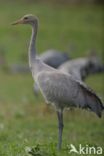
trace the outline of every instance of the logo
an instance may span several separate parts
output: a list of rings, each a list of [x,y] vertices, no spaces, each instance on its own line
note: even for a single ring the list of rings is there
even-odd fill
[[[68,145],[69,153],[70,155],[70,153],[83,154],[83,155],[86,154],[84,155],[88,154],[86,155],[90,154],[88,155],[93,154],[101,155],[103,152],[103,151],[102,147],[98,146],[95,146],[97,147],[87,145],[83,146],[80,144],[79,145],[78,149],[77,147],[76,149],[75,145],[72,144]]]

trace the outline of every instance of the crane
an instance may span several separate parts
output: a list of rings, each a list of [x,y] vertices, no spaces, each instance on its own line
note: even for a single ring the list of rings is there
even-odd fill
[[[57,50],[53,49],[49,49],[43,52],[43,53],[39,55],[39,58],[46,64],[47,64],[52,67],[57,68],[62,64],[70,59],[69,58],[69,57],[67,53],[65,52],[61,52]]]
[[[88,70],[90,65],[90,63],[88,59],[89,58],[75,58],[77,59],[73,59],[69,61],[67,61],[58,67],[58,70],[65,72],[72,75],[76,80],[80,80],[81,81],[85,79],[88,74]]]
[[[104,65],[102,60],[101,57],[98,56],[96,50],[97,49],[93,49],[89,51],[89,54],[87,58],[88,58],[89,62],[88,74],[101,73],[103,73],[104,71]]]
[[[104,66],[100,59],[99,58],[95,53],[96,52],[92,50],[90,53],[91,54],[87,57],[84,57],[73,59],[69,61],[67,61],[59,66],[58,69],[62,71],[70,74],[76,79],[82,81],[84,81],[87,76],[91,74],[104,72]]]
[[[62,143],[62,134],[64,125],[63,122],[63,111],[65,107],[78,107],[87,109],[88,108],[92,111],[96,113],[99,116],[97,117],[101,117],[102,112],[104,108],[104,107],[100,99],[92,90],[88,88],[85,84],[75,80],[70,74],[67,74],[62,72],[47,65],[37,57],[36,56],[36,39],[38,27],[38,19],[36,16],[29,14],[30,15],[26,15],[21,18],[13,23],[13,25],[20,24],[28,24],[32,26],[32,33],[29,48],[29,66],[31,70],[33,78],[39,86],[41,92],[45,100],[48,104],[52,104],[56,109],[58,120],[58,143],[57,148],[60,149],[61,149]]]

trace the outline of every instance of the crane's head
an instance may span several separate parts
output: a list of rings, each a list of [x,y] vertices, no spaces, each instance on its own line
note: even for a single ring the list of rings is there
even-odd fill
[[[26,15],[21,18],[18,20],[12,23],[12,25],[22,24],[26,24],[35,25],[33,24],[37,25],[38,23],[38,18],[36,16],[29,14],[30,15]]]

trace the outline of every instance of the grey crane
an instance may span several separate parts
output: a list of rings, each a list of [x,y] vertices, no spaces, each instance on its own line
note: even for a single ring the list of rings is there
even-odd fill
[[[84,80],[88,73],[89,63],[89,62],[88,58],[76,58],[78,59],[73,59],[64,63],[63,64],[59,66],[58,70],[65,72],[72,75],[76,80],[81,80],[79,81]]]
[[[104,108],[104,107],[101,101],[97,95],[92,91],[83,83],[79,82],[72,78],[72,76],[68,74],[62,72],[47,65],[42,61],[38,58],[36,56],[36,38],[38,26],[38,19],[36,16],[30,15],[26,15],[17,21],[13,23],[13,25],[20,24],[28,24],[32,26],[32,34],[29,47],[29,64],[32,74],[33,78],[39,86],[41,92],[44,98],[47,103],[50,103],[55,106],[58,118],[58,125],[59,129],[58,136],[58,149],[60,149],[62,144],[63,121],[63,111],[65,107],[75,107],[88,108],[92,111],[96,113],[99,116],[97,117],[101,117],[102,111]]]
[[[93,49],[89,51],[89,53],[88,57],[89,63],[88,74],[99,73],[100,73],[104,72],[104,65],[102,60],[101,57],[98,56],[96,50],[97,49]]]
[[[75,79],[83,81],[81,80],[85,80],[86,77],[91,74],[97,73],[104,72],[104,66],[102,62],[99,58],[95,53],[92,53],[95,51],[91,51],[89,56],[87,57],[85,57],[73,59],[69,61],[67,61],[58,67],[58,69],[64,72],[71,74]]]
[[[57,50],[53,49],[50,49],[43,52],[43,53],[39,55],[39,58],[46,64],[52,67],[57,68],[63,63],[69,60],[69,57],[67,53],[65,52],[61,52]]]

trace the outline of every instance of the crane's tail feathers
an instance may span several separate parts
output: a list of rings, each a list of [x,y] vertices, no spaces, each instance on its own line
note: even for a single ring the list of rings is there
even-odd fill
[[[100,119],[102,115],[102,111],[104,110],[104,107],[100,99],[97,95],[92,93],[91,99],[92,97],[91,102],[93,98],[94,100],[90,105],[90,109],[97,114]]]
[[[99,117],[101,118],[102,114],[103,109],[104,111],[104,106],[102,102],[98,96],[89,88],[87,87],[86,89],[86,86],[81,85],[81,87],[83,91],[86,103],[87,104],[85,104],[87,108],[88,108],[92,111],[96,113],[98,116]]]
[[[102,115],[102,111],[104,110],[104,107],[101,101],[97,96],[93,95],[90,97],[92,99],[88,100],[92,103],[88,103],[88,107],[92,110],[91,111],[95,112],[98,116],[100,119]],[[94,100],[94,101],[93,102],[93,100]]]

